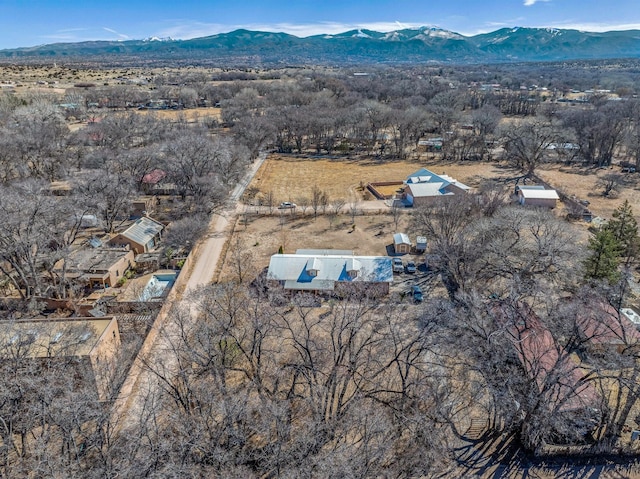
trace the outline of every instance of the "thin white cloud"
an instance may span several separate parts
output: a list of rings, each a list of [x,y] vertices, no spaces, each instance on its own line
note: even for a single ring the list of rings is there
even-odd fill
[[[548,2],[552,0],[524,0],[523,6],[532,6],[540,2]]]
[[[61,33],[61,34],[65,33],[78,32],[88,31],[90,29],[82,27],[80,28],[70,28],[57,30],[57,33]]]
[[[117,31],[113,29],[106,27],[101,27],[106,31],[112,33],[116,35],[121,39],[126,40],[130,39],[130,37],[128,35],[120,33]]]
[[[611,31],[634,30],[640,30],[640,23],[597,23],[581,22],[566,21],[562,22],[554,22],[551,24],[546,26],[562,29],[571,29],[590,32],[604,32]]]
[[[493,21],[485,22],[484,25],[483,30],[488,31],[494,30],[500,28],[507,27],[511,27],[522,24],[526,21],[525,17],[517,17],[515,18],[508,19],[501,21]]]
[[[602,32],[632,30],[640,30],[640,23],[611,23],[579,22],[571,20],[554,21],[543,24],[534,24],[527,22],[525,17],[519,17],[502,21],[485,22],[483,26],[475,30],[463,32],[458,31],[456,32],[469,36],[484,33],[488,33],[504,27],[508,28],[517,26],[535,28],[548,28],[569,29],[590,32]]]
[[[90,35],[85,33],[91,31],[86,28],[69,28],[67,29],[61,29],[54,32],[50,34],[40,35],[39,38],[43,41],[48,43],[53,42],[76,42],[85,40],[90,39],[84,37],[90,37]]]

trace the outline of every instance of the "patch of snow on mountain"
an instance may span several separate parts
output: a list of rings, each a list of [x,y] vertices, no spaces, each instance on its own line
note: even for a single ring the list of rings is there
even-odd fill
[[[162,42],[170,41],[174,40],[170,37],[157,37],[153,36],[155,37],[150,37],[143,40],[146,42]]]
[[[461,38],[461,35],[445,30],[437,28],[431,28],[428,30],[424,31],[424,33],[431,37],[434,37],[448,39]]]
[[[501,43],[509,39],[509,37],[508,36],[504,36],[502,37],[498,37],[490,41],[491,44],[496,44]]]
[[[384,34],[386,35],[382,38],[385,40],[394,41],[399,41],[405,35],[402,35],[395,31],[394,31]]]

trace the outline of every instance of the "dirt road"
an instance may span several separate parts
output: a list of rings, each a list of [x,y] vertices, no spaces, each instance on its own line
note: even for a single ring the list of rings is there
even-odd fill
[[[170,343],[172,332],[177,326],[171,323],[170,310],[175,307],[185,307],[192,311],[192,318],[196,314],[188,300],[189,294],[200,287],[211,283],[219,260],[229,233],[229,226],[234,223],[238,210],[238,200],[267,156],[262,153],[232,192],[227,207],[222,211],[213,215],[206,235],[193,249],[174,286],[167,298],[139,352],[138,356],[121,388],[120,393],[113,406],[113,417],[123,430],[136,423],[136,419],[143,414],[146,393],[154,387],[155,377],[143,363],[154,365],[161,357],[166,368],[171,369],[170,356],[171,352]]]

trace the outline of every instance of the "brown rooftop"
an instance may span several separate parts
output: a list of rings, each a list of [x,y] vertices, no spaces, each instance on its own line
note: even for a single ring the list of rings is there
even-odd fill
[[[5,354],[15,354],[25,358],[33,358],[53,356],[74,357],[90,355],[99,342],[104,332],[115,319],[111,317],[106,318],[78,318],[59,320],[40,320],[0,321],[0,350]]]

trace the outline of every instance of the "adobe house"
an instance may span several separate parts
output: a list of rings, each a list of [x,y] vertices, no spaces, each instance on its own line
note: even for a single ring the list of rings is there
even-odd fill
[[[388,294],[393,277],[391,258],[386,256],[354,256],[353,251],[339,250],[299,250],[294,254],[275,254],[271,258],[267,274],[267,279],[282,286],[285,290],[321,292],[348,291],[350,286],[368,287],[377,294]]]
[[[404,202],[409,206],[420,206],[432,203],[435,199],[460,194],[467,193],[471,188],[446,174],[438,175],[428,170],[423,168],[410,175],[405,181],[403,197]]]
[[[65,276],[66,278],[83,280],[91,288],[105,288],[115,286],[127,270],[134,266],[134,252],[127,247],[122,248],[80,248],[71,252],[67,258],[59,260],[54,267],[53,272],[60,277]]]
[[[166,179],[167,173],[160,169],[155,169],[150,172],[144,175],[141,181],[141,185],[144,192],[148,194],[153,194],[160,184]]]
[[[131,218],[138,218],[152,214],[155,212],[156,205],[158,201],[156,197],[152,196],[142,196],[132,201]]]
[[[601,353],[614,350],[620,353],[630,347],[640,347],[640,333],[634,323],[630,320],[629,315],[635,319],[638,315],[628,308],[619,312],[610,305],[601,303],[590,308],[581,316],[576,319],[576,325],[580,335],[590,350],[595,353]]]
[[[412,244],[410,239],[408,235],[404,233],[395,233],[393,236],[394,252],[397,254],[403,254],[410,253],[412,248]]]
[[[154,249],[159,243],[164,228],[163,224],[148,217],[142,217],[135,221],[129,228],[110,239],[109,244],[112,246],[129,246],[132,251],[136,254],[140,254],[148,252]]]
[[[76,381],[80,389],[86,389],[87,393],[95,396],[100,400],[108,400],[111,378],[117,365],[117,356],[121,343],[117,320],[113,317],[99,318],[80,318],[45,320],[32,319],[17,321],[0,321],[0,343],[6,351],[15,348],[20,350],[20,357],[26,368],[41,365],[48,368],[50,363],[57,364],[81,380]]]
[[[575,356],[558,344],[551,333],[528,304],[522,303],[513,306],[497,301],[491,309],[491,313],[504,328],[507,333],[506,339],[510,341],[526,374],[536,383],[539,391],[548,401],[549,414],[557,414],[567,418],[575,418],[582,422],[597,424],[600,412],[596,407],[601,401],[600,393],[592,383],[584,380],[585,373]],[[552,379],[559,376],[562,380]],[[547,381],[550,376],[552,381]]]
[[[436,138],[420,139],[418,142],[417,147],[417,151],[422,153],[427,152],[438,151],[442,150],[444,140],[440,137],[434,137]]]
[[[555,190],[551,189],[545,189],[545,187],[540,185],[519,185],[514,189],[518,198],[518,202],[522,205],[543,207],[552,209],[556,207],[559,196]]]
[[[69,181],[52,181],[50,184],[50,191],[52,195],[57,196],[67,196],[71,195],[73,191],[73,187]]]

